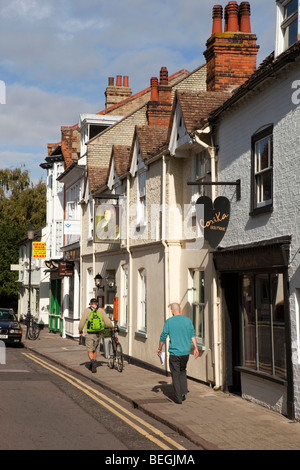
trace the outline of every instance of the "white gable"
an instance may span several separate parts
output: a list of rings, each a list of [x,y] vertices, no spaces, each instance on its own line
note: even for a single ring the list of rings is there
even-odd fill
[[[183,118],[181,109],[179,103],[177,102],[172,128],[169,145],[169,150],[171,155],[179,157],[181,156],[178,150],[183,147],[192,143],[192,140],[188,133],[187,133]],[[186,154],[183,155],[186,156]]]

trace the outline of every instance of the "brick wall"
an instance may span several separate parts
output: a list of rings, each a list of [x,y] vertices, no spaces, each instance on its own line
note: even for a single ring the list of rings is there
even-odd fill
[[[223,10],[222,6],[218,5],[214,6],[213,11],[213,23],[212,34],[207,42],[204,54],[207,64],[207,91],[229,91],[245,82],[252,74],[256,68],[256,58],[259,47],[256,44],[256,35],[251,33],[250,16],[250,4],[247,2],[242,2],[239,7],[238,3],[231,0],[225,8],[225,20],[224,29],[222,24]]]

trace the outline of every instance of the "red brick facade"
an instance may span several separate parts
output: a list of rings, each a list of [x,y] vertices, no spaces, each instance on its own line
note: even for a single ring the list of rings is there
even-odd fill
[[[229,2],[225,9],[225,13],[224,32],[222,25],[223,10],[222,6],[216,5],[213,10],[213,22],[212,35],[207,42],[207,48],[204,53],[207,64],[207,91],[229,91],[243,84],[252,74],[256,69],[256,58],[259,47],[256,43],[256,35],[251,33],[250,16],[250,6],[248,2],[243,2],[238,6],[237,2]]]

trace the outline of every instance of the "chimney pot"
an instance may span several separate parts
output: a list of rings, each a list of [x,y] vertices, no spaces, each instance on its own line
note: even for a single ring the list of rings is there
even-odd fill
[[[168,85],[168,71],[166,67],[162,67],[160,71],[160,84],[163,85]]]
[[[153,101],[158,101],[158,81],[157,77],[152,77],[150,82],[151,84],[151,96],[150,100]]]
[[[222,25],[223,11],[223,7],[220,5],[215,5],[213,8],[213,16],[212,14],[213,20],[212,35],[216,33],[222,33]]]
[[[129,80],[128,76],[123,76],[123,87],[129,87]]]
[[[114,77],[109,77],[108,80],[108,86],[114,86]]]
[[[242,2],[240,5],[239,14],[240,12],[240,31],[246,33],[251,33],[251,26],[250,17],[251,13],[250,8],[250,3],[248,2]]]
[[[228,19],[228,31],[231,32],[238,32],[239,30],[238,13],[239,15],[239,7],[236,1],[232,1],[227,4]]]
[[[228,30],[228,5],[227,5],[224,10],[224,17],[225,21],[224,32],[227,32]]]
[[[122,77],[121,75],[117,75],[116,80],[116,86],[122,86]]]

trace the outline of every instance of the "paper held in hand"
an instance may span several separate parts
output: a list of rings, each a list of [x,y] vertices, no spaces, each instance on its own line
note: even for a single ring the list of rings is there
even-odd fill
[[[159,355],[160,361],[162,366],[164,364],[165,356],[165,352],[160,352]]]

